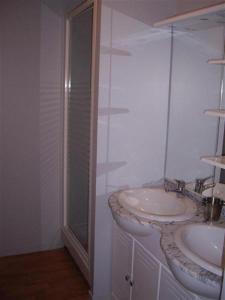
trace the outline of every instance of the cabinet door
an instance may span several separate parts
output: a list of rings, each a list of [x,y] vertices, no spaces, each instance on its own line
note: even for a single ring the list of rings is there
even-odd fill
[[[130,288],[131,290],[130,283],[131,268],[132,258],[132,239],[126,234],[120,230],[118,226],[114,223],[113,230],[113,245],[112,268],[112,298],[119,300],[130,300]]]
[[[159,265],[139,244],[135,243],[134,257],[133,262],[133,281],[132,300],[157,300],[158,287],[159,269]]]
[[[167,270],[162,269],[161,277],[160,288],[159,300],[184,300],[194,300],[195,298],[195,296],[190,293],[177,282],[173,276],[166,271]]]

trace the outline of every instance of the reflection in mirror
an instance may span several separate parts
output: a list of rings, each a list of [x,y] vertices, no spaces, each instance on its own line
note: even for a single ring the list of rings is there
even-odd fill
[[[223,107],[223,95],[221,87],[223,82],[223,66],[208,63],[209,59],[224,57],[224,30],[223,26],[216,27],[193,31],[182,32],[174,30],[173,35],[173,39],[171,61],[171,85],[169,102],[168,136],[165,177],[170,178],[175,178],[184,180],[192,183],[186,186],[193,190],[197,188],[195,184],[196,178],[203,179],[210,176],[204,183],[200,194],[206,187],[211,188],[215,176],[216,183],[220,181],[220,169],[216,170],[213,166],[208,165],[200,160],[201,156],[212,155],[221,155],[222,151],[223,129],[219,118],[205,115],[204,110],[209,109]]]

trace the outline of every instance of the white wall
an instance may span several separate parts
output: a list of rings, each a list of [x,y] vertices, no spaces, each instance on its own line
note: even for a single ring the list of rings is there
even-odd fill
[[[130,3],[126,2],[127,6],[123,5],[123,9],[120,13],[120,7],[109,5],[108,1],[103,1],[101,24],[100,76],[99,91],[97,171],[97,193],[96,206],[94,280],[94,299],[100,300],[110,299],[111,279],[111,223],[112,219],[108,203],[108,197],[113,191],[130,186],[134,187],[158,180],[163,177],[165,149],[168,91],[170,52],[170,34],[165,34],[134,18],[137,13],[140,19],[140,11],[136,12],[136,8],[131,12]],[[150,7],[148,2],[146,9]],[[164,15],[166,11],[160,11]]]
[[[0,51],[2,60],[1,71],[1,106],[3,111],[1,121],[2,126],[1,135],[2,164],[1,169],[2,174],[1,189],[2,196],[0,200],[1,215],[0,224],[1,236],[0,255],[16,254],[54,248],[61,245],[59,230],[62,219],[62,210],[59,172],[60,168],[61,126],[60,114],[61,92],[63,25],[62,19],[39,1],[33,0],[21,1],[11,0],[0,3],[1,33],[1,47]]]
[[[2,242],[0,251],[2,255],[15,254],[27,251],[28,252],[34,251],[39,247],[41,240],[41,227],[40,184],[39,143],[39,89],[40,75],[39,71],[40,57],[40,5],[39,1],[23,1],[18,3],[18,1],[4,1],[1,5],[1,16],[3,25],[2,30],[2,53],[3,61],[2,70],[3,76],[2,80],[3,100],[3,131],[2,135],[3,143],[2,153],[3,157],[2,174],[2,183],[3,189],[2,210],[4,213],[1,220],[3,231]]]
[[[41,236],[42,240],[41,243],[42,249],[49,249],[58,247],[62,245],[60,235],[61,237],[62,215],[63,211],[62,194],[62,134],[63,90],[63,65],[64,55],[63,51],[64,31],[64,19],[47,6],[42,1],[41,8],[41,21],[40,28],[41,32],[40,49],[40,114],[39,120],[40,124],[40,190],[41,212]]]

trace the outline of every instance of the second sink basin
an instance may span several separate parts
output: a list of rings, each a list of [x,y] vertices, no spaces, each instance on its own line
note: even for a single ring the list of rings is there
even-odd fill
[[[224,240],[225,228],[220,227],[216,226],[201,224],[191,224],[180,227],[175,233],[174,236],[175,242],[180,250],[191,260],[205,269],[219,276],[222,276],[222,256],[223,246]]]
[[[165,222],[179,221],[183,221],[189,219],[194,216],[197,209],[195,203],[190,199],[186,197],[177,197],[176,193],[172,192],[165,192],[165,190],[161,188],[138,188],[136,189],[132,189],[121,191],[118,196],[118,200],[121,205],[130,212],[138,216],[147,221],[151,220]]]

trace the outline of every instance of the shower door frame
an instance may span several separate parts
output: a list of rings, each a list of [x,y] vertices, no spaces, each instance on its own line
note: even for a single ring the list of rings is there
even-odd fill
[[[62,237],[64,243],[83,274],[88,282],[92,286],[93,273],[94,245],[95,204],[96,188],[96,172],[97,140],[97,117],[98,85],[99,63],[100,25],[100,13],[101,1],[87,0],[82,3],[69,12],[66,17],[65,34],[65,66],[64,81],[65,85],[64,90],[64,134],[63,141],[64,139],[63,152],[63,201],[64,205]],[[90,131],[90,154],[89,177],[89,196],[88,227],[88,251],[87,253],[68,225],[67,206],[68,201],[67,178],[67,166],[68,162],[67,155],[67,143],[68,121],[68,103],[70,88],[70,22],[71,18],[80,14],[89,9],[89,8],[93,8],[92,37],[91,90],[91,98]]]

